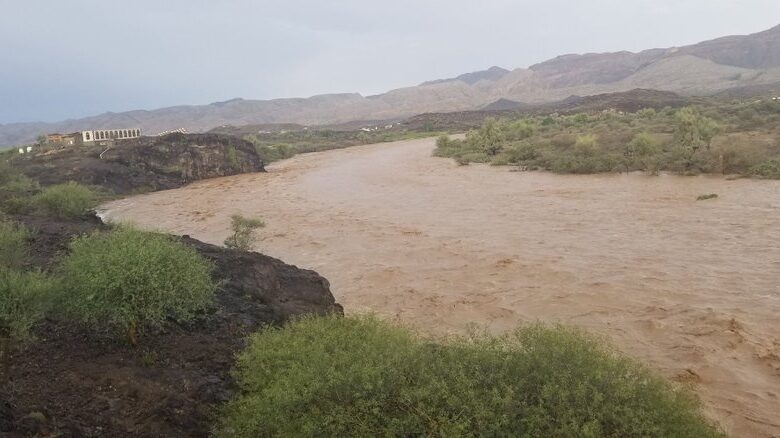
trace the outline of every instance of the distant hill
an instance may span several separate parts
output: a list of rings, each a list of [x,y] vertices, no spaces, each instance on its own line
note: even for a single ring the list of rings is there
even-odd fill
[[[207,105],[170,107],[149,111],[141,110],[118,113],[107,113],[91,117],[54,123],[20,123],[0,125],[0,147],[33,141],[38,134],[53,132],[69,132],[86,129],[141,127],[143,132],[149,134],[182,128],[190,132],[201,132],[225,125],[241,126],[246,125],[290,123],[303,125],[340,124],[357,120],[395,120],[423,113],[465,111],[520,102],[534,105],[559,101],[571,96],[586,96],[627,91],[639,88],[674,92],[684,96],[709,95],[737,88],[757,90],[766,85],[780,82],[780,25],[765,31],[745,36],[730,36],[683,47],[646,50],[638,53],[624,52],[561,56],[532,66],[511,71],[498,67],[394,90],[378,95],[365,97],[359,94],[331,94],[304,98],[264,100],[235,99]]]
[[[435,80],[424,82],[420,85],[423,86],[438,84],[449,82],[460,81],[470,85],[473,85],[481,81],[489,81],[494,82],[500,79],[511,72],[510,71],[500,67],[494,66],[486,70],[463,74],[455,78]]]
[[[509,110],[521,108],[528,106],[523,103],[503,98],[501,98],[483,107],[482,110],[487,111],[496,111]]]

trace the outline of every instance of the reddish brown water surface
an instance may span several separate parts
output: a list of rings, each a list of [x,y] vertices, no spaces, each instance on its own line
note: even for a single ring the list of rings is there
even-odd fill
[[[536,319],[578,325],[608,337],[623,351],[646,362],[671,379],[691,383],[704,400],[707,412],[729,432],[738,436],[780,436],[780,182],[700,177],[625,175],[564,176],[538,172],[510,172],[505,168],[455,165],[451,160],[430,157],[435,141],[429,139],[373,145],[304,155],[270,166],[268,174],[254,174],[204,181],[176,190],[137,196],[107,204],[106,216],[219,244],[227,235],[231,213],[262,217],[267,223],[257,250],[303,267],[315,269],[331,281],[333,292],[348,312],[376,311],[432,331],[458,331],[474,324],[499,332]],[[718,193],[718,199],[696,202],[697,195]]]

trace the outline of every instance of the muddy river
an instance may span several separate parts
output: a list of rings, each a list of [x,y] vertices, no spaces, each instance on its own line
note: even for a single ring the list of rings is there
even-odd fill
[[[268,174],[251,174],[199,182],[184,188],[123,199],[104,206],[108,218],[219,243],[227,236],[231,213],[262,217],[267,223],[256,250],[317,271],[330,280],[334,294],[349,312],[375,311],[431,331],[459,331],[474,325],[494,331],[508,330],[523,322],[539,320],[577,325],[607,337],[623,351],[651,365],[667,377],[693,385],[705,403],[707,411],[729,432],[738,436],[780,436],[780,182],[697,177],[627,175],[565,176],[539,172],[516,172],[489,166],[458,166],[450,160],[430,157],[435,142],[429,139],[372,145],[304,155],[270,166]],[[718,199],[696,202],[697,195],[717,193]]]

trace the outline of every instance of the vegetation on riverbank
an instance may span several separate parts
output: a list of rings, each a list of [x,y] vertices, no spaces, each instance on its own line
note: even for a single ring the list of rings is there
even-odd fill
[[[589,173],[643,171],[651,174],[666,171],[682,174],[715,173],[748,175],[764,178],[780,179],[780,100],[760,100],[728,104],[720,103],[677,109],[667,108],[660,110],[644,109],[634,113],[607,111],[560,116],[531,116],[509,119],[487,118],[479,129],[470,131],[462,141],[441,137],[437,143],[436,156],[453,158],[462,164],[475,163],[490,163],[494,165],[512,165],[529,170],[547,170],[559,173]]]
[[[598,340],[571,328],[531,325],[499,337],[483,335],[439,341],[419,337],[410,331],[372,317],[302,319],[282,329],[266,329],[252,336],[248,348],[239,356],[236,377],[243,392],[227,405],[216,434],[220,436],[513,436],[619,436],[714,437],[721,434],[701,416],[696,400],[686,391],[675,388],[640,365],[621,356]]]
[[[147,328],[159,328],[169,321],[184,322],[190,321],[211,305],[216,287],[211,278],[212,264],[205,260],[193,249],[173,240],[170,236],[146,232],[124,226],[107,233],[96,232],[90,235],[78,237],[70,244],[70,252],[61,265],[63,299],[61,303],[61,312],[74,320],[81,321],[98,330],[111,330],[126,334],[133,345],[137,344],[137,332]]]

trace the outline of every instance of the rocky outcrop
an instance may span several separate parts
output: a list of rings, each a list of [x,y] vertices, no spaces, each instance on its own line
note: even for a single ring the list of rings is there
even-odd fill
[[[71,180],[90,185],[101,186],[116,194],[124,194],[141,191],[151,191],[175,188],[196,180],[253,172],[264,171],[264,166],[252,143],[232,136],[213,134],[177,134],[160,137],[146,137],[118,142],[110,147],[99,146],[67,147],[37,154],[28,160],[20,160],[16,162],[23,172],[43,185],[49,185]]]
[[[236,390],[230,374],[236,353],[242,349],[247,336],[263,326],[282,324],[294,317],[309,314],[343,313],[329,289],[328,281],[313,271],[301,269],[265,255],[222,248],[184,236],[181,240],[215,263],[214,278],[220,283],[213,310],[192,324],[178,325],[172,322],[163,330],[144,334],[137,349],[111,340],[78,325],[62,321],[46,320],[36,331],[37,341],[23,349],[13,351],[0,367],[0,437],[41,436],[159,436],[163,437],[208,436],[218,408]],[[66,249],[70,236],[105,227],[93,215],[76,220],[54,221],[39,218],[28,224],[37,230],[32,237],[35,249],[34,264],[49,268]],[[34,218],[15,217],[23,221]]]
[[[182,241],[196,249],[201,255],[215,263],[215,279],[220,282],[223,296],[238,297],[252,302],[252,313],[256,321],[265,324],[281,324],[293,317],[308,314],[324,315],[334,313],[343,313],[343,309],[335,300],[329,289],[329,282],[314,271],[302,269],[285,263],[280,260],[257,253],[224,248],[206,243],[184,236]],[[242,308],[241,313],[247,313],[250,309]]]
[[[131,142],[118,144],[103,154],[103,159],[119,163],[133,169],[143,170],[154,174],[170,176],[183,183],[197,180],[264,170],[262,161],[250,142],[233,137],[216,134],[184,134],[176,133],[160,137],[143,137]]]

